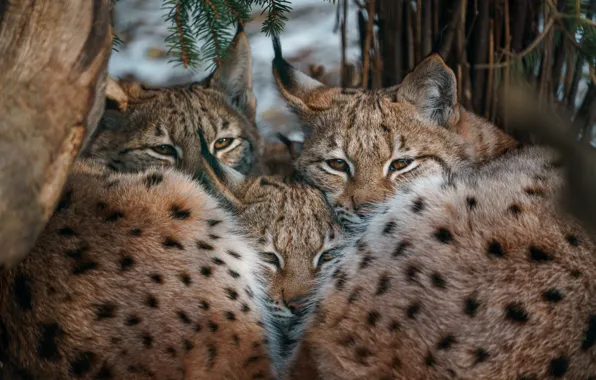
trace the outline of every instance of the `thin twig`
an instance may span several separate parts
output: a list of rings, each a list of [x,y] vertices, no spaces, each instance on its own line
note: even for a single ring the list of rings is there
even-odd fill
[[[181,59],[183,63],[185,69],[188,68],[190,61],[186,47],[182,25],[181,18],[181,0],[178,0],[176,7],[176,15],[175,20],[180,39],[180,43]]]
[[[367,22],[366,29],[365,42],[363,52],[363,72],[362,85],[364,89],[368,88],[369,76],[370,62],[370,58],[371,44],[373,36],[373,28],[375,9],[375,0],[368,0],[367,7]]]
[[[519,53],[512,53],[506,49],[503,53],[506,57],[510,57],[511,61],[516,61],[521,59],[538,47],[539,45],[546,36],[546,35],[554,25],[555,21],[554,19],[549,20],[542,33],[525,49]],[[506,62],[502,62],[493,65],[492,68],[504,68],[509,64]],[[488,69],[490,64],[479,64],[475,66],[475,69]]]

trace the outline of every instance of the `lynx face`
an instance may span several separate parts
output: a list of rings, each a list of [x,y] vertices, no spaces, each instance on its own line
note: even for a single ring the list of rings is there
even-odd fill
[[[303,152],[297,160],[297,168],[310,182],[323,191],[344,222],[357,222],[380,202],[400,190],[402,186],[419,177],[450,172],[464,162],[479,161],[500,154],[514,144],[513,140],[492,126],[460,108],[457,103],[455,75],[438,56],[431,56],[423,62],[398,86],[376,91],[348,90],[327,87],[296,70],[281,58],[281,52],[278,44],[273,66],[274,75],[280,92],[305,124],[306,139]]]
[[[179,88],[147,88],[135,83],[111,82],[107,92],[117,93],[121,96],[114,99],[119,109],[109,109],[105,114],[84,155],[91,157],[116,171],[135,172],[154,166],[176,167],[192,175],[201,169],[198,129],[204,133],[210,152],[227,165],[243,173],[248,173],[259,167],[263,142],[254,122],[255,118],[256,103],[252,90],[251,67],[251,53],[245,33],[240,31],[231,45],[229,56],[218,69],[202,82]]]

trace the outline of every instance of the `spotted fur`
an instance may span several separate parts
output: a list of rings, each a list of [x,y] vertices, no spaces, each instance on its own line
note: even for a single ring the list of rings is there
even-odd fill
[[[275,337],[267,334],[271,324],[265,311],[259,256],[242,235],[229,213],[223,210],[215,199],[187,176],[173,170],[154,169],[137,173],[113,173],[93,163],[78,162],[69,178],[60,207],[52,217],[29,256],[17,267],[0,275],[0,378],[9,380],[29,378],[50,379],[203,379],[226,378],[242,379],[273,378],[274,372],[269,347],[276,347]]]
[[[304,342],[309,360],[315,363],[320,377],[326,379],[544,379],[549,378],[588,379],[596,375],[596,248],[592,239],[577,222],[561,211],[560,200],[563,177],[554,154],[543,148],[523,148],[508,152],[503,157],[481,167],[464,167],[448,176],[435,175],[413,181],[392,197],[371,217],[365,232],[325,270],[311,309],[313,313],[306,331]]]

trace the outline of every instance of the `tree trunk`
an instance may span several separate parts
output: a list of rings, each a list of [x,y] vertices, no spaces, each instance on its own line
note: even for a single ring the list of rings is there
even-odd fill
[[[13,266],[28,253],[55,208],[71,164],[82,147],[85,138],[98,122],[103,108],[108,59],[111,51],[110,12],[110,0],[0,0],[0,113],[0,230],[0,267]]]

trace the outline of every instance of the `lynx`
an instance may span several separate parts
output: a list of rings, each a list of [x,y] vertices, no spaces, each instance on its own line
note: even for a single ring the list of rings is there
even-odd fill
[[[274,74],[281,92],[305,122],[309,136],[297,163],[298,169],[312,183],[323,190],[342,218],[364,229],[356,229],[355,238],[321,274],[311,301],[297,363],[313,362],[321,379],[536,379],[553,378],[586,379],[596,377],[596,251],[593,240],[578,223],[561,209],[563,174],[558,156],[546,148],[520,146],[512,139],[457,105],[455,77],[438,56],[428,57],[397,87],[370,92],[327,88],[299,73],[283,61],[277,40]]]
[[[340,217],[347,223],[356,223],[373,209],[375,204],[385,200],[413,179],[452,170],[462,163],[481,163],[498,156],[516,145],[515,141],[491,124],[468,112],[457,104],[454,74],[438,56],[431,56],[419,65],[399,86],[373,91],[327,87],[295,69],[283,59],[279,40],[275,38],[274,49],[273,74],[279,90],[289,105],[303,121],[305,138],[303,151],[297,159],[296,166],[306,179],[324,192]]]
[[[197,130],[203,130],[210,152],[227,165],[243,173],[261,172],[262,166],[263,142],[255,123],[256,100],[252,91],[251,52],[246,34],[240,27],[229,49],[227,59],[204,81],[177,88],[152,88],[135,83],[110,81],[108,87],[108,108],[95,132],[91,137],[83,155],[103,164],[116,171],[127,172],[140,171],[152,166],[174,167],[191,175],[200,170],[201,162]]]
[[[210,160],[201,164],[211,182],[226,199],[238,222],[200,184],[173,169],[156,168],[136,173],[115,173],[97,163],[83,160],[76,164],[58,208],[30,255],[17,268],[0,274],[0,363],[0,378],[88,379],[105,378],[211,379],[220,378],[249,379],[272,378],[281,374],[297,339],[290,328],[300,322],[306,307],[305,302],[322,267],[337,259],[336,253],[344,239],[323,194],[298,180],[275,177],[245,177],[233,169],[223,166],[207,149],[207,142],[201,131],[199,151]]]

